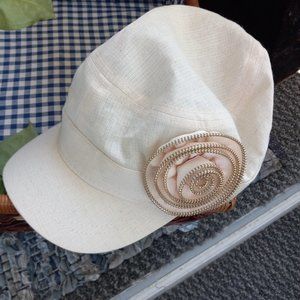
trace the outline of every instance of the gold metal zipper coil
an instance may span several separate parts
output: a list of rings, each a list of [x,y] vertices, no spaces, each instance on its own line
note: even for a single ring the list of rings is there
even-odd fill
[[[240,184],[245,170],[246,160],[245,148],[238,140],[230,136],[215,132],[201,132],[176,138],[159,148],[150,158],[145,166],[144,179],[144,184],[147,194],[153,203],[167,214],[178,216],[189,216],[196,215],[213,211],[218,207],[229,201]],[[177,191],[178,197],[174,196],[169,190],[168,185],[168,174],[171,168],[179,161],[186,157],[194,156],[200,156],[206,153],[215,154],[224,157],[231,165],[231,174],[225,182],[224,173],[216,164],[212,162],[196,165],[182,178]],[[224,138],[233,143],[238,150],[234,150],[227,145],[216,141],[197,141],[203,138],[214,138],[218,141],[218,137]],[[191,198],[184,198],[183,191],[186,185],[194,196]],[[160,156],[164,156],[157,167],[153,167],[151,163]],[[186,143],[183,147],[179,145]]]

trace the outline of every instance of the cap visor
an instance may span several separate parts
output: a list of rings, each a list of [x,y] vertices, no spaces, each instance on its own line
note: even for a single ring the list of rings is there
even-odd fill
[[[119,198],[94,188],[88,184],[68,168],[58,152],[57,145],[60,123],[22,147],[9,161],[4,168],[3,178],[7,192],[17,210],[34,230],[48,240],[57,245],[71,251],[83,253],[99,253],[111,251],[128,245],[146,236],[171,221],[174,217],[167,215],[161,211],[148,199],[141,198],[140,204],[129,200]]]

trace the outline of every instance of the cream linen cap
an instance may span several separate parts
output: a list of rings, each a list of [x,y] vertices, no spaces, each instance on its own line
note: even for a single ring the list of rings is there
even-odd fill
[[[89,55],[76,72],[63,111],[62,122],[39,136],[18,151],[9,161],[4,170],[4,181],[8,194],[16,208],[29,224],[44,237],[55,244],[72,251],[88,253],[106,252],[126,246],[146,236],[178,216],[187,216],[205,212],[231,199],[246,187],[256,176],[261,166],[267,149],[272,120],[273,84],[271,68],[267,52],[257,41],[236,24],[214,13],[199,8],[178,5],[155,8],[119,32]]]

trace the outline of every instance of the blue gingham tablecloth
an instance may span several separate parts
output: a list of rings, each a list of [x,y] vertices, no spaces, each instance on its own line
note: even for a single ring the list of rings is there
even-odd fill
[[[23,128],[30,120],[41,132],[54,125],[61,120],[61,111],[64,104],[67,92],[76,69],[89,53],[118,31],[155,6],[170,4],[179,4],[184,1],[176,0],[171,1],[161,0],[142,1],[114,0],[55,0],[53,2],[56,19],[47,21],[42,21],[31,27],[16,31],[0,31],[0,140]]]

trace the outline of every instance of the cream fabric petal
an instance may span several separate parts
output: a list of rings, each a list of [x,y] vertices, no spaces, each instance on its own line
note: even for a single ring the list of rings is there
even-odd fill
[[[226,157],[219,155],[211,153],[207,153],[203,154],[204,159],[205,157],[208,161],[212,162],[223,172],[224,176],[224,181],[227,181],[229,177],[233,170],[232,171],[232,166],[230,162]]]

